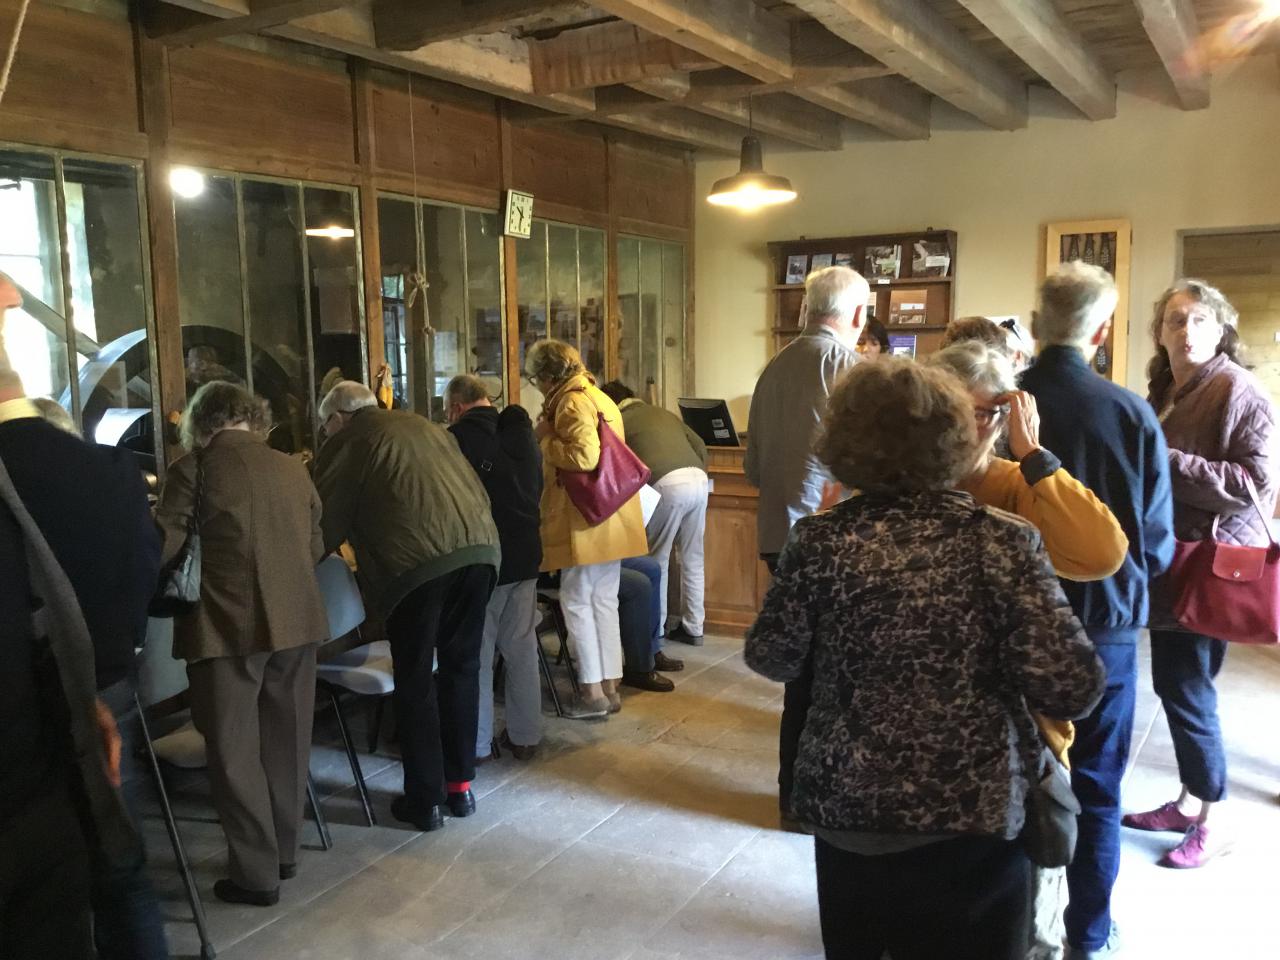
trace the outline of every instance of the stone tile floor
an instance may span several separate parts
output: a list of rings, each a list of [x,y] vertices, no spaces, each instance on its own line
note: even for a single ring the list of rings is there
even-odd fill
[[[284,883],[277,908],[236,908],[215,901],[210,888],[223,871],[225,854],[201,774],[174,776],[179,825],[200,886],[218,956],[227,960],[364,960],[441,958],[604,960],[821,958],[810,839],[776,831],[776,727],[782,691],[743,666],[740,641],[710,637],[705,647],[673,650],[688,663],[672,694],[627,692],[623,712],[602,723],[546,719],[544,751],[530,764],[505,758],[482,767],[475,783],[479,812],[429,836],[399,827],[388,808],[400,785],[399,765],[384,744],[377,756],[360,754],[380,825],[366,828],[346,761],[329,723],[319,716],[312,764],[335,845],[323,852],[309,823],[297,879]],[[1273,904],[1280,881],[1280,745],[1280,657],[1268,651],[1232,649],[1221,683],[1234,800],[1222,809],[1239,838],[1235,852],[1194,873],[1157,868],[1163,838],[1126,832],[1124,861],[1115,901],[1128,958],[1268,958],[1280,955],[1280,912]],[[1126,784],[1126,807],[1143,808],[1168,798],[1177,787],[1170,742],[1143,660],[1133,766]],[[198,956],[198,943],[159,814],[147,821],[148,842],[175,956]]]

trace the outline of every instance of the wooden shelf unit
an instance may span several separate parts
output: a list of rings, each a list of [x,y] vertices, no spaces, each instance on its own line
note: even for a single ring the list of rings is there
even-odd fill
[[[775,354],[800,332],[799,317],[804,290],[804,284],[786,283],[788,257],[795,255],[850,254],[853,268],[863,274],[867,247],[896,244],[903,248],[899,276],[892,279],[868,277],[875,303],[874,314],[892,334],[914,334],[917,338],[917,356],[936,350],[954,314],[954,285],[956,273],[957,235],[955,231],[927,229],[913,232],[775,241],[768,244],[772,270],[770,331],[772,350]],[[912,244],[915,240],[945,244],[950,257],[948,275],[912,277]],[[902,302],[902,294],[919,289],[924,306],[925,324],[890,325],[891,304]]]

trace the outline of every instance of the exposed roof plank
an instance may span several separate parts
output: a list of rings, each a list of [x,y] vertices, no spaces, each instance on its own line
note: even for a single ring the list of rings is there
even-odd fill
[[[740,151],[742,131],[734,125],[681,110],[668,110],[660,113],[616,114],[599,121],[609,125],[668,140],[690,147],[705,149],[724,154],[735,155]]]
[[[190,21],[172,20],[170,26],[165,26],[162,19],[154,19],[148,33],[168,46],[190,46],[228,36],[257,33],[301,17],[330,11],[348,4],[352,0],[250,0],[244,13],[224,18]]]
[[[1116,113],[1116,84],[1077,33],[1061,15],[1051,0],[958,0],[961,4],[994,35],[1089,118],[1095,120],[1113,118]]]
[[[431,43],[500,31],[534,17],[549,5],[529,0],[483,0],[467,3],[462,0],[373,0],[372,15],[378,47],[395,51],[413,50]]]
[[[1184,109],[1200,109],[1209,106],[1209,75],[1197,47],[1199,36],[1199,24],[1193,7],[1189,0],[1135,0],[1143,26],[1173,83],[1178,100]]]
[[[718,66],[716,61],[626,22],[611,22],[564,31],[552,39],[530,43],[534,90],[544,94],[592,88],[605,85],[629,83],[683,71],[710,69]]]
[[[1000,129],[1015,129],[1027,124],[1027,96],[1025,84],[995,64],[923,0],[792,0],[794,5],[817,19],[829,30],[899,72],[903,76],[986,123]]]
[[[928,92],[900,78],[888,77],[858,83],[818,87],[798,88],[793,92],[796,96],[824,109],[871,126],[900,139],[916,140],[927,139],[930,134],[931,98]]]
[[[591,0],[593,6],[756,78],[768,82],[791,79],[792,74],[790,25],[777,15],[765,10],[753,2],[740,0]]]
[[[692,110],[714,118],[757,130],[796,144],[821,150],[837,150],[843,145],[840,121],[832,115],[809,104],[779,100],[777,95],[759,99],[730,101],[709,101],[687,104]],[[689,91],[688,76],[681,79],[663,78],[633,84],[636,89],[664,99],[682,101]]]

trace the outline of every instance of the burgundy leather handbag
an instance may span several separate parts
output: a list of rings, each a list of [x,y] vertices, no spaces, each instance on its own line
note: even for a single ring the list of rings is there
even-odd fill
[[[1167,575],[1173,599],[1173,612],[1179,623],[1188,630],[1214,638],[1241,643],[1274,644],[1280,642],[1280,549],[1251,478],[1246,473],[1245,480],[1251,500],[1268,533],[1270,544],[1265,547],[1233,545],[1216,541],[1218,518],[1214,520],[1209,539],[1193,542],[1177,541],[1173,562]]]
[[[608,425],[602,413],[598,413],[598,428],[600,443],[600,454],[597,466],[592,472],[558,470],[558,480],[573,504],[591,527],[598,525],[613,515],[647,483],[650,477],[650,470]]]

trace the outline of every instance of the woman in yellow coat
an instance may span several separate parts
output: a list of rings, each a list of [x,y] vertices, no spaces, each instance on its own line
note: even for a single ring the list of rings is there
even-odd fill
[[[597,387],[574,346],[555,340],[542,340],[529,347],[524,370],[546,400],[536,428],[543,459],[544,484],[541,505],[542,570],[561,570],[560,600],[577,665],[581,693],[570,714],[580,718],[604,716],[621,708],[617,690],[623,667],[618,610],[620,560],[648,553],[647,539],[638,495],[598,525],[589,525],[558,481],[559,473],[595,471],[600,459],[599,416],[619,438],[625,440],[622,418],[615,404]]]

